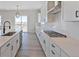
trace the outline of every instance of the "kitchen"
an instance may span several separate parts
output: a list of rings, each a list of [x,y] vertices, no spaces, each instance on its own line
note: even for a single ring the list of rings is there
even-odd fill
[[[79,11],[78,7],[79,3],[78,1],[0,1],[0,20],[1,18],[0,23],[1,23],[0,30],[1,34],[0,32],[0,56],[3,57],[34,57],[79,57],[79,51],[78,53],[79,48],[78,43],[79,45],[79,32],[78,34],[79,28],[78,29],[79,21]],[[27,16],[27,25],[25,25],[27,31],[23,31],[23,26],[24,26],[22,21],[23,17],[23,16]],[[15,16],[16,18],[21,17],[20,20],[21,20],[18,27],[14,27],[16,26],[15,22],[16,24]]]

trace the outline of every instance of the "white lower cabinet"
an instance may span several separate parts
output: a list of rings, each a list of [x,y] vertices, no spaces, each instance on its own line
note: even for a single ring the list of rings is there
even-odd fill
[[[54,43],[51,44],[50,42],[50,57],[59,57],[60,55],[60,48]]]
[[[12,57],[15,56],[20,46],[20,42],[19,35],[18,33],[12,40],[11,42],[12,44],[11,49],[11,53]]]
[[[50,57],[59,57],[61,55],[57,54],[57,52],[55,50],[51,49],[50,50]]]
[[[15,39],[14,37],[11,41],[11,45],[12,43],[11,48],[11,55],[12,57],[15,56],[16,52],[16,44]]]
[[[1,47],[1,54],[0,52],[1,57],[10,57],[11,55],[11,42],[10,41],[8,42],[4,45]]]
[[[50,43],[50,48],[54,50],[55,52],[56,50],[56,52],[60,57],[60,47],[59,47],[54,43]]]
[[[46,55],[46,39],[45,41],[44,36],[42,32],[40,32],[39,35],[39,40],[44,52],[45,52]]]
[[[50,48],[48,38],[45,33],[41,32],[37,32],[37,35],[41,45],[46,56],[49,56],[50,55],[49,46]]]
[[[47,57],[58,56],[60,56],[56,54],[58,53],[55,53],[55,55],[53,55],[54,53],[52,50],[53,47],[51,45],[49,41],[50,38],[44,33],[42,32],[37,32],[37,35],[39,40],[44,52]],[[51,46],[51,47],[50,48],[50,46]]]
[[[47,57],[68,57],[68,56],[64,51],[63,53],[63,49],[62,51],[61,49],[56,43],[52,42],[50,42],[50,40],[51,38],[44,33],[42,32],[37,32],[37,35],[39,40],[44,52]]]
[[[19,43],[17,43],[18,37],[19,36],[15,36],[11,41],[11,53],[12,57],[16,55],[18,48],[17,44]]]
[[[46,55],[46,40],[42,40],[42,47]]]
[[[50,57],[69,57],[69,55],[65,52],[57,45],[54,43],[50,43]]]
[[[14,57],[16,54],[20,46],[20,43],[19,34],[15,34],[17,35],[12,38],[10,39],[12,40],[10,40],[3,45],[0,49],[0,56],[3,57]]]
[[[50,50],[49,47],[50,49],[49,37],[47,36],[45,36],[46,44],[46,56],[50,56]]]

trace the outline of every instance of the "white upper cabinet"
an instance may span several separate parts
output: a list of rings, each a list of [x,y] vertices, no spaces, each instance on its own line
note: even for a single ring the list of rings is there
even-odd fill
[[[40,19],[41,23],[41,24],[45,24],[47,21],[47,1],[43,1],[42,3],[41,10],[41,21]]]
[[[10,41],[8,42],[0,48],[0,56],[3,57],[11,57],[11,42]]]
[[[79,21],[79,2],[77,1],[64,1],[66,2],[62,2],[62,12],[61,10],[62,14],[62,20],[67,21]]]

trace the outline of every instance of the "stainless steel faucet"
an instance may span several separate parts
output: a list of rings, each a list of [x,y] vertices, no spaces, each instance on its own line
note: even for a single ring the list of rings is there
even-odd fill
[[[5,23],[9,23],[9,27],[8,25],[9,29],[11,28],[10,23],[9,21],[5,21],[3,25],[3,33],[5,33]]]

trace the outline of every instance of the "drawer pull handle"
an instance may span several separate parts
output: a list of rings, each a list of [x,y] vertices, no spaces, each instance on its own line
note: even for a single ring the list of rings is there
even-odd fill
[[[10,44],[11,43],[7,44],[7,47],[11,46],[10,45]]]
[[[52,43],[52,47],[54,47],[55,49],[55,47]]]
[[[44,41],[44,45],[46,43],[44,39],[43,43]]]
[[[12,45],[11,50],[13,50],[13,46]]]
[[[52,51],[54,50],[51,50],[52,54],[54,55],[56,54]]]
[[[77,19],[79,16],[78,15],[79,11],[77,9],[75,13],[76,17]]]
[[[16,43],[18,43],[18,40],[16,40]]]

